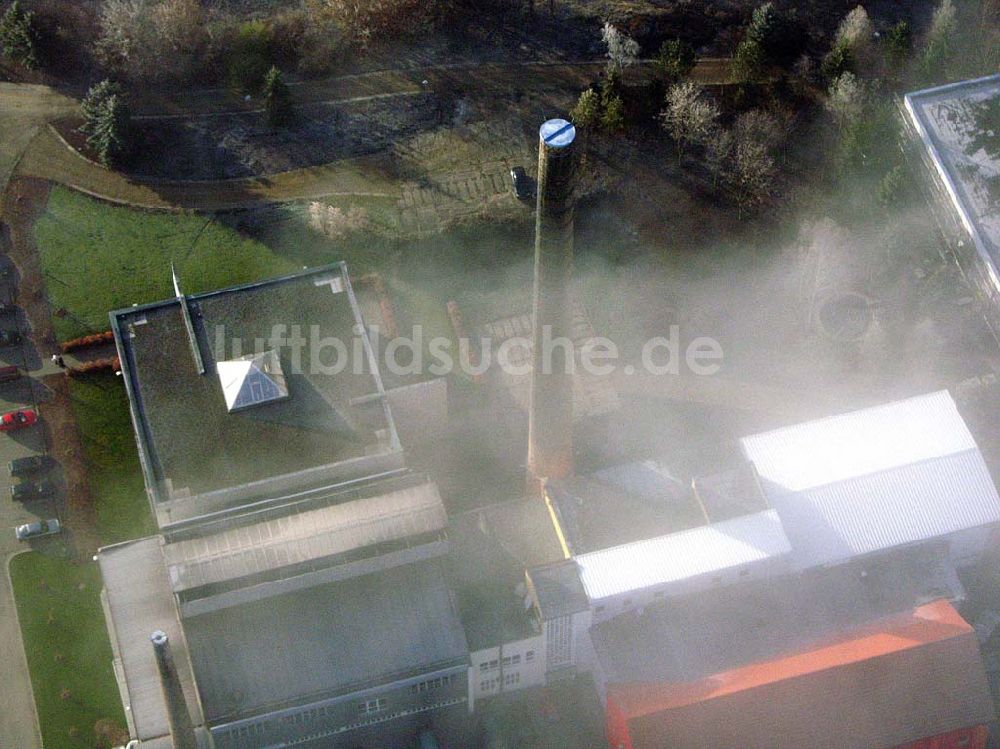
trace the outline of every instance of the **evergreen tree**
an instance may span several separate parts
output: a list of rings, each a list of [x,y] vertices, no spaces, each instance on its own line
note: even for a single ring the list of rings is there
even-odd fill
[[[280,72],[276,67],[272,66],[264,78],[264,95],[265,107],[268,123],[273,127],[283,127],[291,123],[295,117],[294,107],[289,88],[284,81]]]
[[[904,65],[912,50],[912,34],[909,24],[904,20],[892,27],[886,36],[886,60],[892,70],[898,70]]]
[[[32,12],[22,10],[18,0],[14,0],[0,20],[0,46],[5,57],[29,69],[34,69],[38,67],[37,47],[37,33]]]
[[[570,113],[570,119],[576,126],[587,128],[594,126],[598,121],[602,113],[602,107],[600,98],[597,92],[592,88],[588,88],[581,93],[577,103]]]
[[[87,137],[87,143],[96,153],[102,164],[112,166],[127,152],[129,144],[129,134],[131,126],[130,113],[126,97],[118,84],[106,79],[91,87],[81,104],[81,112],[85,121],[80,129]]]
[[[659,50],[657,64],[667,84],[676,83],[688,76],[695,64],[695,53],[693,48],[688,42],[677,39],[664,41]]]

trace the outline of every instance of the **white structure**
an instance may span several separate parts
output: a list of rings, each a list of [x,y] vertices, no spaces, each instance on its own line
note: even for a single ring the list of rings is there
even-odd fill
[[[219,361],[216,366],[225,401],[229,412],[240,410],[256,405],[283,399],[288,397],[289,393],[279,359],[275,351],[269,350],[260,353],[247,355],[234,360]]]
[[[778,513],[794,550],[792,559],[798,569],[834,564],[895,547],[938,540],[950,542],[952,560],[959,565],[971,563],[982,553],[990,533],[1000,525],[1000,500],[984,460],[948,392],[939,392],[751,436],[740,441],[743,453],[757,471],[766,500]]]
[[[579,555],[575,558],[583,587],[592,608],[595,623],[664,598],[789,571],[788,557],[792,549],[777,513],[772,510],[753,514],[664,536]]]

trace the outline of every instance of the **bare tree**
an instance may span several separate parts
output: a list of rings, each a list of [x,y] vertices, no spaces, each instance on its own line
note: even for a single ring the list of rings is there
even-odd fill
[[[864,6],[858,5],[847,14],[839,25],[836,36],[836,43],[845,45],[856,53],[863,48],[872,44],[874,32],[874,27]]]
[[[688,144],[705,144],[716,128],[720,114],[719,109],[715,102],[707,98],[702,87],[690,81],[685,81],[673,85],[667,90],[664,109],[660,112],[659,118],[662,126],[676,142],[679,157],[682,153]]]
[[[733,135],[740,140],[747,140],[759,143],[765,148],[768,153],[772,154],[781,140],[781,126],[777,118],[771,113],[762,109],[752,109],[740,114],[733,124]]]
[[[729,158],[725,160],[721,174],[723,184],[737,206],[741,216],[765,204],[772,195],[776,174],[775,162],[763,144],[748,139],[734,138]]]
[[[133,78],[185,77],[190,75],[204,58],[204,50],[208,42],[204,13],[199,0],[104,0],[99,15],[102,33],[97,45],[98,54],[109,67]]]
[[[869,101],[869,93],[866,85],[851,72],[845,72],[835,79],[830,86],[826,106],[833,115],[839,125],[843,128],[847,127],[858,121],[863,115]]]
[[[609,22],[605,22],[602,31],[602,40],[607,47],[608,67],[610,72],[620,74],[623,70],[636,62],[640,51],[640,46],[635,40],[620,31]]]

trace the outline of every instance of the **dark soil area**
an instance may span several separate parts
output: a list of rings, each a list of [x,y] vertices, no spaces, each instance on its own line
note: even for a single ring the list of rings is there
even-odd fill
[[[134,148],[122,170],[136,176],[183,180],[211,180],[263,176],[384,151],[400,140],[436,126],[450,117],[450,105],[429,94],[336,105],[310,105],[299,110],[296,123],[288,128],[272,129],[260,113],[233,114],[185,119],[142,119],[134,121]],[[95,157],[78,131],[79,121],[65,120],[56,124],[60,134],[72,145],[91,159]]]

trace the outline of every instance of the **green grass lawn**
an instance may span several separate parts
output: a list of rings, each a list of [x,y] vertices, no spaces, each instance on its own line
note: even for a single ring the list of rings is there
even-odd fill
[[[69,383],[75,417],[82,440],[91,495],[96,503],[97,532],[102,545],[148,536],[156,532],[146,494],[130,418],[127,397],[120,379],[111,375],[98,375],[85,378],[75,378]]]
[[[99,598],[101,580],[96,564],[89,562],[83,564],[37,552],[29,552],[12,558],[10,569],[45,749],[91,749],[100,745],[95,737],[95,725],[100,721],[110,721],[124,729],[125,719],[112,670],[112,657]]]
[[[296,265],[257,242],[246,238],[210,217],[138,211],[101,203],[66,188],[53,187],[46,210],[35,225],[36,241],[50,301],[54,310],[66,310],[65,316],[55,315],[53,325],[60,340],[108,328],[108,311],[173,296],[169,263],[174,261],[186,292],[193,293],[266,278],[294,270]]]

